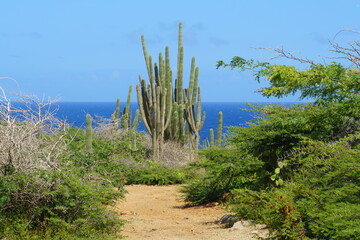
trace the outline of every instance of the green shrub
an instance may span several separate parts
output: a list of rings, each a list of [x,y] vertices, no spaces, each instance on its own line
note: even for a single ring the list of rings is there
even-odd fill
[[[195,204],[202,204],[215,201],[224,201],[224,194],[229,193],[232,189],[244,187],[248,187],[252,188],[259,185],[267,173],[261,170],[262,163],[254,157],[242,153],[235,149],[209,148],[201,151],[200,153],[203,157],[202,161],[193,164],[193,168],[205,172],[199,178],[188,185],[183,187],[182,192],[185,192],[185,200],[192,202]]]
[[[70,156],[66,157],[66,162],[73,164],[87,172],[95,172],[105,178],[112,182],[113,185],[118,188],[122,188],[127,181],[127,176],[131,171],[132,166],[140,166],[149,154],[144,146],[143,148],[145,136],[140,133],[136,133],[137,141],[137,149],[132,149],[130,144],[131,142],[127,134],[120,134],[120,130],[117,135],[111,135],[101,136],[101,134],[95,134],[93,140],[92,153],[88,154],[85,150],[85,135],[83,129],[70,129],[68,133],[67,137],[72,140],[69,145]]]
[[[127,180],[127,184],[136,184],[157,185],[181,184],[188,182],[193,177],[193,173],[185,167],[170,168],[156,163],[152,163],[147,166],[143,167],[134,167],[128,169]]]
[[[286,179],[283,185],[276,187],[270,187],[264,190],[256,191],[245,189],[237,189],[232,191],[233,201],[236,211],[240,218],[249,219],[265,224],[272,229],[274,237],[278,239],[300,239],[304,238],[319,239],[359,239],[360,210],[360,150],[355,148],[353,149],[346,143],[354,137],[350,136],[337,142],[325,143],[318,141],[308,141],[307,149],[295,155],[288,162],[288,166],[282,171],[292,171],[291,178]]]
[[[246,127],[232,127],[227,141],[239,151],[257,158],[261,161],[268,174],[268,182],[257,188],[242,187],[232,190],[233,203],[240,217],[267,224],[271,229],[274,239],[360,239],[360,216],[359,212],[360,200],[360,134],[360,124],[359,65],[349,58],[350,68],[335,62],[325,65],[294,57],[281,49],[274,49],[280,56],[311,64],[308,68],[299,70],[293,66],[279,65],[243,59],[235,56],[229,64],[219,60],[217,67],[222,66],[252,71],[257,81],[263,80],[269,83],[267,87],[259,89],[260,93],[267,97],[274,96],[279,98],[297,93],[300,99],[312,99],[315,103],[299,104],[286,108],[282,106],[270,105],[253,106],[253,111],[259,116]],[[338,54],[353,57],[353,49],[358,50],[355,44],[350,43],[350,48],[332,44]]]
[[[319,106],[310,104],[298,104],[287,107],[279,105],[249,105],[253,107],[251,111],[258,116],[253,122],[248,123],[248,127],[230,127],[227,135],[229,144],[242,152],[247,153],[259,158],[265,165],[266,170],[273,172],[277,167],[278,160],[283,156],[288,155],[294,149],[303,147],[303,139],[309,139],[322,141],[326,142],[331,141],[335,141],[349,134],[355,133],[360,127],[359,119],[360,113],[356,109],[360,107],[358,103],[330,103]]]
[[[112,185],[99,176],[88,174],[86,175],[78,174],[75,169],[63,169],[62,171],[44,170],[35,171],[27,174],[15,172],[10,175],[0,177],[0,195],[2,196],[0,202],[0,238],[15,239],[74,239],[109,238],[114,237],[116,232],[118,232],[121,222],[114,213],[107,209],[106,205],[110,204],[121,196],[120,192],[113,189]]]

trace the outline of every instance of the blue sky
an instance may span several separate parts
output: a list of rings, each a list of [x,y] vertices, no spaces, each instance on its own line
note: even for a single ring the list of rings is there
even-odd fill
[[[215,65],[218,60],[229,61],[234,55],[266,61],[275,54],[254,48],[258,47],[283,47],[297,55],[323,62],[331,62],[324,56],[329,56],[329,40],[340,43],[358,36],[345,32],[337,33],[345,28],[349,29],[360,30],[360,0],[258,0],[188,1],[136,0],[130,1],[116,0],[76,0],[48,1],[33,0],[29,1],[9,0],[1,0],[0,5],[0,77],[9,77],[16,80],[0,79],[0,86],[12,91],[35,94],[41,97],[48,96],[66,101],[114,101],[119,97],[125,101],[129,84],[137,85],[139,74],[146,77],[141,45],[140,36],[145,35],[149,52],[155,59],[167,44],[170,48],[172,67],[176,68],[177,37],[178,23],[183,21],[185,58],[185,77],[187,81],[191,57],[195,55],[200,71],[200,83],[203,101],[228,102],[254,102],[273,101],[253,92],[261,86],[252,77],[250,73],[241,73],[227,69],[216,70]],[[300,64],[283,60],[277,60],[273,63]],[[295,101],[297,97],[289,97],[281,101]]]

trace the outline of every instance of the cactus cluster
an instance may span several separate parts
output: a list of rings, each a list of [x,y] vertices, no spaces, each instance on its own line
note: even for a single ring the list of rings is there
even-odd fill
[[[134,150],[136,149],[136,131],[139,121],[139,114],[140,116],[139,110],[136,110],[134,119],[132,122],[131,119],[132,115],[130,106],[131,102],[132,89],[132,85],[130,85],[129,88],[128,92],[126,105],[120,115],[120,99],[117,99],[114,113],[111,116],[111,120],[114,127],[115,133],[119,130],[120,126],[122,130],[122,131],[126,132],[130,138],[129,141],[131,143],[129,147]]]
[[[189,86],[188,88],[183,88],[183,60],[184,52],[182,40],[182,22],[179,26],[177,67],[175,83],[173,88],[172,71],[170,65],[170,56],[168,47],[165,48],[165,60],[162,53],[159,54],[158,63],[153,63],[152,57],[148,53],[144,36],[141,37],[144,56],[149,80],[149,84],[139,75],[140,83],[136,86],[138,103],[142,119],[146,129],[152,138],[153,151],[155,158],[161,154],[164,140],[174,140],[184,144],[187,138],[195,150],[198,146],[199,134],[205,119],[205,114],[201,114],[201,105],[200,90],[198,83],[199,68],[195,66],[195,57],[192,58]],[[188,136],[186,139],[186,132]]]
[[[135,118],[133,124],[131,121],[131,116],[132,116],[130,107],[132,91],[132,85],[129,86],[129,87],[126,105],[123,110],[124,111],[120,112],[120,99],[118,98],[116,102],[115,112],[111,115],[111,120],[113,124],[115,130],[118,130],[120,126],[122,130],[128,131],[134,128],[133,126],[135,125],[135,129],[134,130],[136,129],[138,123],[137,122],[135,122],[139,120]]]
[[[151,136],[152,138],[153,152],[155,156],[159,156],[162,150],[165,130],[168,126],[170,121],[172,110],[172,98],[168,97],[172,95],[172,81],[170,81],[171,71],[169,61],[169,51],[167,47],[166,52],[165,61],[161,53],[159,56],[159,64],[156,63],[152,64],[152,58],[148,55],[145,42],[144,36],[142,36],[142,43],[145,60],[150,83],[146,85],[146,81],[139,76],[140,84],[136,85],[138,103],[143,122],[145,127]]]
[[[127,102],[122,112],[120,112],[120,101],[119,97],[116,101],[115,109],[111,117],[112,131],[115,137],[120,129],[129,137],[129,148],[136,151],[136,131],[139,121],[140,116],[139,110],[136,110],[135,117],[133,121],[130,120],[132,115],[130,105],[131,102],[132,86],[130,85],[127,98]],[[92,125],[92,118],[90,114],[86,114],[86,136],[85,151],[90,154],[92,151],[92,138],[93,134]]]

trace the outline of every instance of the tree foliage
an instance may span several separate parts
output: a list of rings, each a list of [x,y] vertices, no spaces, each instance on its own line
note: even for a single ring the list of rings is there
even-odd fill
[[[217,67],[230,67],[231,69],[238,68],[240,71],[249,70],[253,71],[255,77],[258,81],[262,80],[269,81],[271,86],[259,89],[260,93],[267,97],[273,96],[279,98],[300,93],[300,99],[316,99],[317,103],[328,102],[343,102],[348,100],[359,101],[360,81],[360,73],[358,68],[346,68],[339,63],[332,63],[328,65],[318,64],[312,64],[307,70],[297,70],[294,66],[278,65],[273,65],[269,63],[264,63],[251,60],[246,60],[240,57],[236,56],[228,63],[221,61],[218,62]]]
[[[229,197],[239,218],[264,223],[271,229],[271,239],[359,239],[359,208],[360,184],[359,180],[360,158],[360,71],[358,61],[359,44],[354,41],[349,48],[333,44],[334,50],[342,58],[350,60],[350,68],[335,62],[328,64],[318,64],[310,60],[298,58],[282,49],[274,49],[281,56],[308,64],[308,68],[300,70],[293,66],[281,65],[235,57],[228,63],[219,60],[217,67],[227,67],[244,71],[252,71],[257,81],[267,81],[270,86],[259,89],[260,93],[267,97],[273,96],[280,98],[298,93],[301,99],[311,99],[312,103],[287,105],[261,104],[251,105],[253,113],[256,117],[245,127],[231,127],[228,132],[227,145],[220,159],[211,154],[206,154],[205,164],[209,160],[212,165],[204,165],[205,177],[195,185],[190,185],[186,190],[189,200],[203,202],[224,200],[221,194],[211,190],[220,183],[224,183],[228,180],[225,191],[230,193]],[[232,164],[232,170],[240,169],[234,166],[253,166],[237,173],[234,178],[220,167],[227,164]],[[254,177],[246,184],[235,184],[240,180],[250,176]],[[217,180],[215,176],[223,176]],[[249,161],[244,165],[245,158]]]

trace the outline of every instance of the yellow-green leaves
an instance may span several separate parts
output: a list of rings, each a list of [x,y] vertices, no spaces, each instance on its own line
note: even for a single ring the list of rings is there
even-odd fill
[[[332,63],[328,65],[320,64],[313,64],[307,69],[303,70],[299,70],[293,66],[279,65],[271,64],[264,62],[258,62],[251,59],[247,60],[236,56],[228,64],[222,61],[218,61],[217,68],[221,67],[229,67],[232,69],[236,68],[242,71],[251,70],[254,76],[257,81],[261,80],[271,82],[269,87],[259,89],[260,93],[267,97],[275,96],[279,98],[290,95],[299,94],[299,99],[314,99],[317,103],[326,102],[340,102],[355,98],[359,98],[360,86],[360,72],[358,68],[347,69],[338,63]]]

